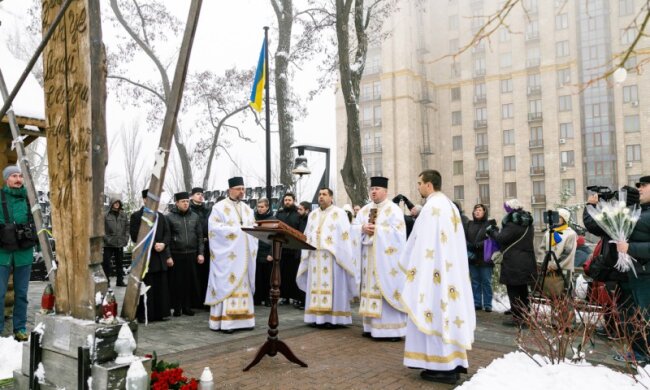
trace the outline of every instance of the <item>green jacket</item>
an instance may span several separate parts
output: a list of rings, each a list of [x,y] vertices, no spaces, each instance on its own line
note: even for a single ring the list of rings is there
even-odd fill
[[[6,185],[1,190],[6,196],[7,206],[12,222],[20,224],[26,224],[28,220],[27,190],[23,187],[18,189],[10,188]],[[6,266],[9,265],[20,266],[31,265],[33,261],[33,254],[34,248],[21,249],[14,251],[6,251],[0,247],[0,265]],[[0,203],[0,223],[3,224],[5,223],[4,213]]]

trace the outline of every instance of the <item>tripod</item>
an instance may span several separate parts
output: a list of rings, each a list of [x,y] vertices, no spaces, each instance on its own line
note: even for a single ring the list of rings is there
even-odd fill
[[[548,269],[548,265],[551,260],[553,260],[556,266],[557,270],[561,277],[563,282],[563,286],[567,286],[567,293],[572,294],[572,287],[571,283],[567,283],[567,281],[558,259],[555,253],[552,249],[552,239],[555,232],[554,227],[555,223],[559,222],[559,217],[557,213],[551,210],[547,210],[544,214],[545,223],[547,223],[549,235],[548,242],[548,246],[543,261],[541,270],[542,280],[539,292],[543,295],[545,279]]]

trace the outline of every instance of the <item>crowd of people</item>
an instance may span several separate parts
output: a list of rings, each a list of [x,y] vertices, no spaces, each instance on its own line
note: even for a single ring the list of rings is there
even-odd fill
[[[530,307],[529,295],[534,286],[547,297],[566,295],[575,267],[594,262],[583,237],[571,228],[571,212],[563,207],[548,213],[547,228],[539,246],[534,245],[535,227],[533,217],[516,198],[503,203],[505,215],[500,224],[489,218],[489,206],[476,203],[469,218],[463,215],[461,208],[441,192],[442,178],[436,170],[424,170],[416,179],[422,201],[415,205],[402,195],[388,198],[388,177],[371,177],[370,200],[367,205],[335,207],[331,188],[320,188],[317,207],[307,202],[298,203],[294,194],[285,192],[279,209],[273,213],[269,199],[258,199],[254,210],[244,202],[245,187],[242,177],[229,178],[227,196],[210,208],[205,207],[202,187],[174,194],[174,207],[166,214],[154,213],[144,207],[128,216],[120,199],[112,199],[105,216],[104,269],[107,275],[115,273],[117,286],[125,286],[123,250],[130,238],[136,245],[142,221],[154,228],[143,282],[147,289],[138,306],[137,321],[161,321],[182,315],[193,316],[196,310],[209,310],[209,329],[227,334],[255,327],[255,306],[271,304],[269,293],[273,258],[270,246],[241,229],[254,226],[256,221],[276,219],[303,233],[315,250],[281,250],[281,301],[304,311],[304,322],[315,327],[338,328],[352,323],[352,302],[358,300],[365,338],[405,342],[403,365],[421,369],[422,379],[454,384],[468,368],[467,352],[473,343],[477,311],[493,312],[493,270],[499,268],[499,283],[505,285],[510,305],[505,325],[525,328]],[[650,176],[644,176],[635,187],[626,188],[628,205],[640,204],[641,216],[628,242],[613,242],[585,211],[584,216],[586,230],[604,240],[593,268],[601,270],[594,279],[608,283],[625,314],[642,308],[646,316],[650,303],[650,268],[646,269],[650,256]],[[20,171],[16,166],[8,166],[3,172],[0,261],[0,299],[4,298],[9,274],[13,269],[16,297],[13,325],[15,339],[26,339],[26,298],[33,241],[20,241],[15,234],[9,240],[6,226],[29,226],[32,222]],[[614,272],[617,253],[627,253],[635,258],[635,274]],[[643,364],[648,358],[647,344],[640,339],[632,345],[633,358]],[[585,207],[596,207],[598,195],[591,195]],[[151,195],[145,189],[143,199]]]

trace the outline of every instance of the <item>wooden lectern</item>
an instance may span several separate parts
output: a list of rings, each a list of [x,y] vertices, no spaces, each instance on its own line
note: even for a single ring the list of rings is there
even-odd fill
[[[288,360],[303,367],[307,367],[307,364],[297,358],[286,344],[278,338],[278,330],[279,320],[277,310],[277,306],[280,295],[280,261],[283,246],[290,249],[300,249],[315,250],[315,248],[306,242],[306,238],[301,232],[290,227],[284,223],[278,220],[265,220],[263,221],[257,221],[258,227],[242,227],[242,230],[264,242],[270,244],[272,248],[273,265],[272,266],[270,295],[271,299],[271,310],[268,322],[269,327],[267,340],[261,347],[253,360],[243,371],[247,371],[258,363],[265,355],[274,356],[279,352],[283,354]]]

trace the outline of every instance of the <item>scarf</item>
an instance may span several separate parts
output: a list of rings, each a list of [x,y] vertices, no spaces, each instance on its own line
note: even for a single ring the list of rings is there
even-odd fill
[[[557,245],[558,243],[562,242],[562,237],[560,232],[564,231],[568,228],[568,224],[564,224],[555,228],[554,231],[553,235],[551,239],[551,245],[552,247]]]

